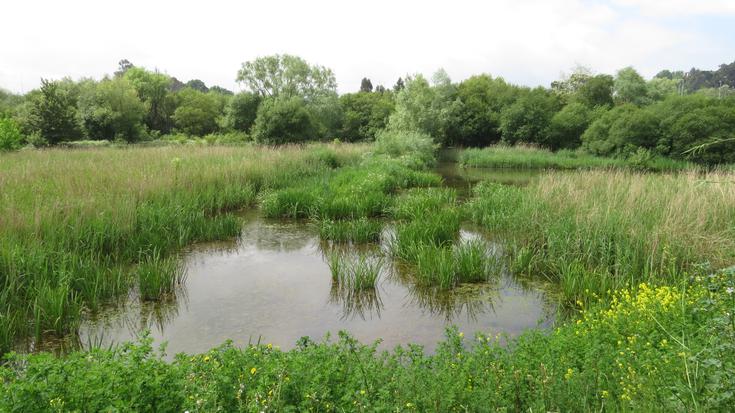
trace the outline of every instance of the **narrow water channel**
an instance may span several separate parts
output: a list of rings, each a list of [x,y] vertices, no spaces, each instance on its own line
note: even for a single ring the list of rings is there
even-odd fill
[[[367,294],[345,294],[332,288],[330,271],[315,227],[309,223],[265,220],[256,213],[247,214],[241,235],[234,241],[195,245],[183,254],[187,277],[175,300],[162,303],[142,303],[132,294],[127,301],[84,320],[76,344],[105,346],[135,339],[141,331],[150,330],[155,343],[167,342],[168,354],[203,352],[230,339],[237,345],[259,342],[273,344],[285,349],[292,348],[303,335],[318,340],[344,329],[366,344],[382,338],[381,348],[388,349],[400,344],[416,343],[432,352],[448,326],[455,325],[468,335],[474,333],[516,335],[528,328],[547,327],[553,322],[555,308],[545,297],[543,290],[520,285],[507,273],[490,283],[463,286],[448,292],[418,287],[388,263],[379,280],[377,291]],[[468,189],[473,181],[494,178],[485,176],[467,176],[453,164],[443,163],[438,169],[449,186]],[[463,228],[461,237],[479,237],[483,235]]]

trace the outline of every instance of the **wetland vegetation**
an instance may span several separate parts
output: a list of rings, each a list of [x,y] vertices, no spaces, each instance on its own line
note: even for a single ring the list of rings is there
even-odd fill
[[[483,74],[454,84],[440,71],[429,84],[420,74],[400,81],[394,90],[377,88],[337,97],[332,71],[291,56],[273,56],[245,63],[237,77],[250,91],[233,96],[219,89],[204,91],[198,83],[173,91],[171,77],[130,66],[108,79],[49,82],[23,98],[3,96],[0,142],[9,152],[0,157],[0,411],[725,411],[735,403],[735,182],[732,167],[733,96],[674,87],[661,95],[659,86],[686,85],[687,79],[673,76],[646,81],[629,68],[614,77],[578,71],[547,88],[526,89]],[[456,164],[438,163],[440,146],[479,146],[455,151]],[[132,314],[124,328],[94,322]],[[261,76],[287,79],[266,91]],[[122,340],[99,339],[89,332],[97,328]],[[79,137],[117,142],[78,142]],[[54,345],[73,341],[71,349]]]

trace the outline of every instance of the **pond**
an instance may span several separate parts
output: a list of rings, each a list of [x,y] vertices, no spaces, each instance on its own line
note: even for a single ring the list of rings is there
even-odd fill
[[[416,343],[433,352],[448,326],[455,325],[468,335],[475,333],[517,335],[525,329],[550,326],[554,319],[555,306],[545,295],[543,286],[517,282],[508,272],[492,282],[464,285],[449,291],[418,287],[403,275],[400,266],[387,262],[380,276],[377,290],[361,294],[346,294],[332,287],[332,278],[324,251],[328,246],[320,240],[315,225],[304,222],[262,219],[256,212],[244,216],[245,223],[239,238],[234,241],[194,245],[182,254],[187,278],[173,300],[157,303],[142,303],[133,292],[124,302],[85,319],[76,339],[46,344],[57,351],[66,346],[108,345],[135,339],[141,331],[150,330],[155,343],[167,342],[167,354],[204,352],[230,339],[237,345],[252,343],[271,343],[284,349],[292,348],[303,335],[319,341],[327,334],[334,336],[343,329],[366,344],[382,338],[379,348],[390,349],[400,344]],[[462,178],[455,165],[442,165],[438,170],[449,184],[456,187],[469,186],[475,178]],[[466,227],[461,234],[461,238],[483,238],[479,232]],[[391,226],[386,224],[383,240],[373,252],[385,247]],[[498,245],[490,249],[500,253]]]

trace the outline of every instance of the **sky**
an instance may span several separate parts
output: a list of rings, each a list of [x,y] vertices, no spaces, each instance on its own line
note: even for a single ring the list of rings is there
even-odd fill
[[[714,69],[720,64],[735,61],[735,0],[545,0],[445,1],[373,0],[368,2],[311,0],[223,1],[98,0],[6,1],[0,20],[0,87],[20,94],[39,86],[41,78],[100,78],[115,71],[119,60],[124,58],[139,66],[164,72],[183,81],[195,78],[236,91],[241,90],[234,77],[243,62],[275,53],[295,54],[314,64],[326,65],[335,72],[341,94],[358,90],[362,77],[369,77],[374,85],[392,86],[400,75],[419,73],[429,76],[441,67],[457,82],[474,74],[487,73],[524,86],[547,85],[579,64],[590,68],[597,73],[611,73],[630,65],[649,78],[662,69]]]

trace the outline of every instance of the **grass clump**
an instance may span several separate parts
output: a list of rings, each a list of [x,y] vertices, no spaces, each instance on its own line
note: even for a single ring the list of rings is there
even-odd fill
[[[424,245],[431,245],[439,247],[450,245],[456,240],[459,234],[460,222],[460,215],[458,210],[454,208],[449,208],[428,215],[421,219],[398,224],[395,229],[395,233],[390,246],[393,255],[406,261],[412,262],[415,261],[415,255],[418,248]]]
[[[480,149],[472,148],[462,151],[459,157],[459,162],[465,167],[518,168],[549,169],[600,169],[621,168],[652,171],[677,171],[689,169],[695,169],[693,165],[684,161],[679,161],[649,154],[636,153],[626,158],[604,158],[585,153],[581,151],[561,150],[554,152],[533,146],[515,145],[517,146],[497,145]]]
[[[142,300],[149,301],[155,301],[163,298],[172,296],[176,289],[184,282],[185,273],[177,257],[162,257],[155,253],[153,256],[138,264],[135,270],[137,277],[139,293]]]
[[[343,242],[366,243],[379,241],[382,231],[382,222],[365,218],[361,218],[354,220],[322,220],[319,224],[319,231],[321,239],[338,242]]]
[[[362,291],[375,289],[384,264],[383,258],[378,256],[374,256],[364,252],[350,253],[334,248],[326,253],[328,265],[332,276],[332,280],[341,290]]]
[[[456,190],[449,188],[419,188],[409,190],[404,194],[398,197],[391,210],[391,216],[400,220],[417,220],[448,207],[453,207],[456,203]]]
[[[264,194],[261,200],[261,210],[264,216],[268,218],[306,218],[312,215],[315,211],[320,201],[320,197],[313,186],[288,188],[278,190]]]
[[[421,284],[438,287],[442,289],[451,289],[462,283],[485,282],[492,276],[498,274],[497,259],[489,256],[486,245],[478,240],[469,240],[452,246],[427,244],[420,245],[415,248],[413,257],[416,276]]]

